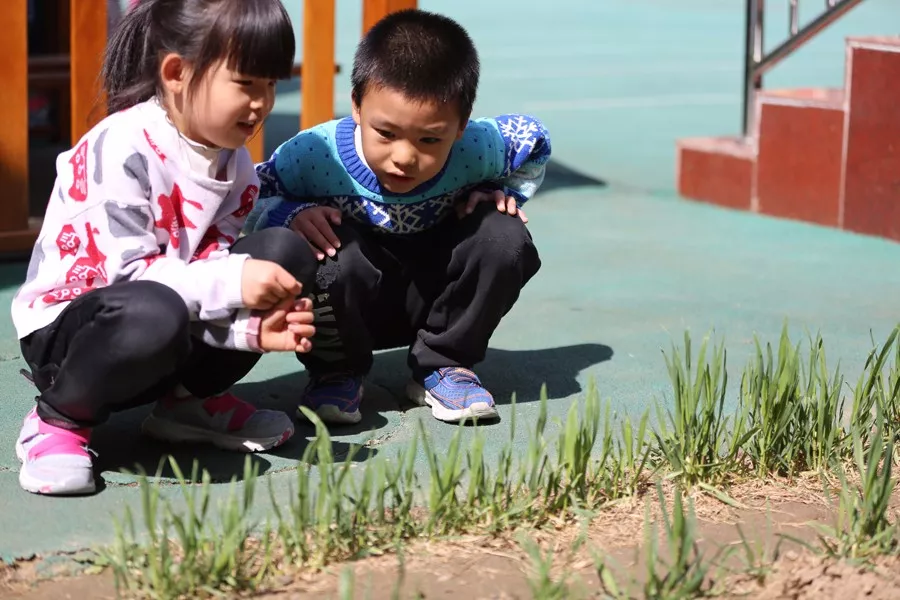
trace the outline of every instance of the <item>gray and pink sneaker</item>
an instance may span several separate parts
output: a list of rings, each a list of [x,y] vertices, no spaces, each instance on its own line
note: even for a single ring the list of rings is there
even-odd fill
[[[285,412],[259,409],[229,393],[202,399],[194,397],[180,398],[170,395],[160,400],[142,425],[142,432],[157,439],[173,443],[192,442],[209,443],[222,449],[246,452],[260,452],[279,446],[289,440],[294,432],[294,424]]]
[[[34,407],[26,416],[16,444],[16,453],[22,464],[19,476],[20,486],[28,492],[47,495],[72,495],[93,493],[96,489],[89,446],[90,429],[69,430],[53,426],[40,419]]]

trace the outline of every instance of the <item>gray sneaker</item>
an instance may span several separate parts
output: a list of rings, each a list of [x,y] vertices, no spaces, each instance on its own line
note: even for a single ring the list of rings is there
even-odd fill
[[[258,409],[228,392],[205,399],[190,396],[181,400],[171,395],[159,401],[142,425],[142,431],[149,436],[168,442],[194,442],[209,443],[222,449],[246,452],[264,451],[281,445],[291,438],[294,432],[294,426],[290,417],[284,412]]]

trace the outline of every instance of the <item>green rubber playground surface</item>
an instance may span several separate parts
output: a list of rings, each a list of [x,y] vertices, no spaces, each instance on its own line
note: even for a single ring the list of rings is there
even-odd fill
[[[830,365],[839,361],[851,381],[858,374],[872,341],[884,339],[898,320],[900,245],[827,229],[719,209],[682,200],[674,193],[675,141],[678,137],[737,133],[740,121],[743,2],[736,0],[577,0],[569,3],[505,0],[479,3],[420,0],[420,7],[452,15],[466,25],[481,50],[483,73],[476,114],[527,112],[541,117],[551,132],[554,156],[543,191],[527,208],[544,266],[496,333],[486,362],[477,369],[500,403],[501,419],[488,439],[508,439],[511,395],[516,392],[519,423],[537,415],[540,385],[548,384],[550,416],[563,416],[591,379],[618,412],[641,413],[656,400],[666,401],[669,385],[661,352],[680,340],[686,328],[698,339],[712,328],[729,349],[729,365],[738,372],[752,349],[753,334],[775,342],[786,318],[796,339],[807,330],[824,334]],[[149,408],[122,413],[95,432],[93,444],[104,485],[94,497],[64,499],[36,497],[20,490],[13,446],[21,420],[33,401],[34,390],[18,372],[23,366],[8,313],[0,322],[0,561],[87,548],[113,540],[112,516],[140,502],[131,472],[138,467],[154,473],[161,458],[171,452],[187,472],[194,457],[220,482],[241,475],[244,457],[196,447],[174,448],[140,438],[137,428]],[[407,376],[404,350],[380,353],[368,385],[363,424],[348,430],[333,429],[336,456],[346,455],[351,443],[368,442],[360,461],[405,444],[420,419],[437,447],[452,436],[454,427],[434,421],[426,408],[412,408],[401,399]],[[767,86],[842,85],[845,35],[896,34],[900,8],[893,0],[869,0],[773,72]],[[292,412],[306,379],[292,356],[267,356],[236,391],[250,401]],[[349,111],[349,71],[360,26],[359,3],[339,3],[337,114]],[[261,473],[277,494],[285,491],[312,430],[300,424],[296,438],[276,452],[255,457]],[[270,148],[296,131],[299,95],[294,81],[283,85],[266,133]],[[0,302],[6,307],[25,271],[25,262],[0,265]],[[786,11],[772,3],[771,41],[787,29]],[[286,0],[300,28],[301,3]]]

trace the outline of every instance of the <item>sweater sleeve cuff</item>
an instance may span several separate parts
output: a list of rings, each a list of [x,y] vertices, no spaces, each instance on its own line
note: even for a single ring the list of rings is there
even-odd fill
[[[268,225],[271,227],[278,227],[289,228],[295,217],[301,212],[306,209],[318,206],[316,202],[304,202],[300,203],[281,200],[274,205],[269,211],[268,216]]]
[[[228,260],[225,293],[225,301],[227,309],[239,309],[244,307],[244,303],[242,291],[243,275],[244,262],[249,258],[249,255],[243,254],[230,254],[227,259]]]
[[[261,321],[261,315],[260,311],[246,309],[242,309],[237,312],[234,323],[234,341],[235,349],[250,352],[264,353],[260,345],[259,340]]]

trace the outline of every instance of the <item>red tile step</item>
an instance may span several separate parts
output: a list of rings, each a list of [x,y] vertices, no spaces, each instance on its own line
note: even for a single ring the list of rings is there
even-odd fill
[[[756,192],[758,212],[777,217],[799,220],[836,227],[840,224],[841,179],[844,147],[844,128],[846,113],[845,95],[841,89],[790,89],[760,93],[757,111],[758,143]]]
[[[846,83],[849,101],[849,115],[846,132],[847,140],[844,176],[843,227],[851,231],[900,240],[900,111],[897,107],[900,96],[900,37],[859,37],[848,39]]]
[[[900,241],[900,111],[895,108],[900,92],[900,37],[857,37],[847,39],[844,90],[814,88],[768,91],[758,95],[756,130],[747,142],[737,138],[695,138],[678,141],[678,191],[684,197],[728,207],[841,228]]]
[[[755,148],[747,144],[741,138],[709,137],[684,139],[677,142],[677,154],[678,192],[684,197],[737,209],[751,210],[755,173]]]

